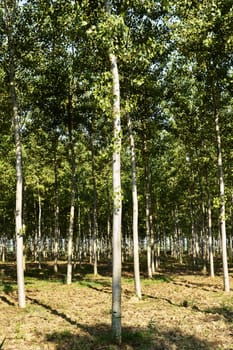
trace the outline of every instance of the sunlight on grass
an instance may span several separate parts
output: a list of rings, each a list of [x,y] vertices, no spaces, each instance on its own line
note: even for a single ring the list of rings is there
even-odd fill
[[[156,275],[151,279],[144,279],[142,280],[143,284],[148,285],[160,283],[167,283],[172,281],[173,280],[170,276],[162,275],[158,274],[160,275]]]
[[[26,276],[25,278],[25,282],[26,288],[37,288],[48,288],[50,285],[52,289],[53,287],[54,289],[54,285],[61,285],[65,284],[59,279],[47,280],[41,280],[34,277],[30,277]]]

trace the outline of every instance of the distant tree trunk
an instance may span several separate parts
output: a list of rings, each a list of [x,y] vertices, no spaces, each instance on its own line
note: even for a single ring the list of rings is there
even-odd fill
[[[212,213],[211,198],[210,189],[209,185],[208,172],[206,172],[207,191],[208,197],[208,207],[207,211],[208,219],[208,236],[209,254],[209,266],[210,266],[209,270],[209,274],[212,278],[213,277],[215,276],[214,269],[213,247],[213,242],[212,223]]]
[[[1,240],[1,260],[4,264],[6,257],[6,237],[4,233]]]
[[[150,171],[148,161],[149,160],[146,160],[145,169],[145,173],[146,191],[146,229],[147,249],[147,268],[148,278],[152,278],[152,239],[153,239],[151,235],[151,219],[150,215],[151,207],[150,186]],[[145,143],[144,150],[146,154],[146,159],[147,159],[147,147],[146,140]]]
[[[19,307],[23,308],[26,306],[24,286],[24,262],[23,251],[24,247],[23,242],[23,235],[24,233],[22,215],[23,193],[23,182],[22,159],[21,129],[21,119],[18,111],[17,98],[15,84],[15,67],[14,63],[15,59],[13,37],[14,16],[15,16],[17,9],[17,5],[16,1],[12,0],[11,9],[5,1],[5,22],[7,30],[8,42],[9,64],[10,91],[12,103],[13,112],[14,130],[15,139],[16,155],[16,197],[15,220],[16,246],[17,277],[18,293],[18,299]]]
[[[128,125],[130,138],[131,156],[132,181],[132,190],[133,212],[133,245],[134,267],[134,277],[135,291],[136,295],[140,300],[142,296],[141,293],[140,275],[139,256],[139,251],[138,228],[138,203],[137,188],[136,167],[136,163],[135,146],[133,134],[132,129],[132,125],[130,116],[128,113]]]
[[[121,130],[120,107],[120,92],[118,68],[115,54],[110,53],[109,56],[113,80],[113,112],[114,128],[113,163],[113,231],[112,235],[113,257],[112,287],[112,332],[114,340],[117,344],[121,344],[121,232],[122,210],[121,187],[121,172],[120,168],[121,164],[120,156],[121,150]]]
[[[14,104],[14,109],[15,131],[16,153],[16,209],[15,213],[16,217],[16,233],[17,255],[17,272],[18,292],[18,296],[19,306],[23,309],[26,305],[24,289],[24,261],[23,250],[24,246],[23,243],[23,236],[24,232],[22,221],[22,211],[23,191],[23,187],[22,158],[21,138],[20,133],[20,121],[16,104]],[[13,102],[15,99],[15,94],[13,97]]]
[[[60,234],[59,225],[59,210],[60,212],[59,205],[59,195],[58,178],[57,159],[56,150],[57,144],[56,146],[56,141],[55,139],[54,152],[54,172],[55,180],[54,187],[55,193],[55,202],[54,221],[54,272],[57,273],[58,271],[58,263],[59,243],[59,238]]]
[[[111,240],[110,236],[111,230],[111,214],[110,207],[111,209],[110,201],[109,184],[109,175],[108,173],[106,182],[107,196],[107,202],[108,206],[107,211],[107,244],[107,258],[110,259],[111,259]]]
[[[41,226],[41,211],[42,213],[41,204],[41,199],[39,187],[39,179],[37,179],[37,183],[38,201],[38,230],[36,246],[37,254],[36,254],[38,258],[38,268],[41,269],[42,251],[42,243]]]
[[[94,155],[93,136],[91,131],[91,147],[92,167],[92,173],[93,193],[93,233],[92,237],[93,241],[93,248],[94,268],[94,272],[93,270],[95,277],[98,273],[97,264],[97,226],[98,228],[97,221],[97,192],[95,174],[95,160]]]
[[[221,138],[220,132],[219,119],[219,113],[215,108],[215,122],[216,132],[217,142],[218,160],[219,182],[219,187],[220,209],[220,230],[221,234],[222,250],[223,275],[224,283],[224,291],[228,292],[230,291],[229,278],[228,269],[227,254],[226,233],[225,212],[225,205],[224,182],[224,178],[222,160]]]
[[[70,206],[69,227],[68,237],[67,254],[67,284],[71,284],[72,280],[72,266],[73,244],[73,235],[75,208],[76,186],[76,171],[75,152],[74,148],[73,131],[73,127],[72,122],[70,119],[69,130],[69,142],[70,146],[71,178],[71,191]]]

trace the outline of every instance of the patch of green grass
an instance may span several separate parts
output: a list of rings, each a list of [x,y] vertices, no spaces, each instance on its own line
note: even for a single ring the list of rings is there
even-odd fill
[[[52,341],[56,340],[55,341],[60,343],[61,342],[65,340],[69,339],[73,337],[72,333],[68,330],[65,330],[61,332],[55,332],[53,333],[47,337],[47,340]]]
[[[86,278],[78,282],[78,286],[81,287],[86,287],[96,289],[101,289],[107,287],[111,287],[111,282],[108,278],[108,280],[99,278],[96,276],[89,276],[89,278],[88,279],[86,275]]]
[[[147,285],[161,283],[168,283],[172,281],[172,278],[171,277],[166,275],[158,274],[159,275],[154,275],[152,279],[144,279],[143,282],[146,286]]]
[[[3,283],[2,289],[4,293],[8,294],[13,292],[14,288],[11,284],[5,283]]]
[[[15,334],[17,339],[23,339],[25,338],[25,334],[22,328],[22,325],[20,321],[16,323],[15,326]]]
[[[228,304],[228,302],[224,302],[218,307],[209,308],[205,311],[208,313],[218,314],[224,316],[225,320],[228,322],[232,323],[233,321],[233,308],[232,304]]]
[[[122,281],[126,283],[133,284],[134,282],[134,278],[128,278],[124,277],[123,276]]]
[[[73,334],[68,330],[63,330],[65,331],[58,332],[54,332],[51,334],[47,335],[46,339],[50,342],[57,344],[57,348],[62,349],[83,350],[89,350],[90,348],[90,344],[94,343],[93,342],[92,339],[87,336],[84,336],[84,337]]]
[[[147,350],[151,347],[152,343],[152,334],[151,330],[135,330],[124,328],[122,330],[122,346],[124,349]],[[113,342],[112,333],[110,332],[102,331],[102,332],[95,336],[93,340],[94,344],[96,344],[96,348],[103,348],[107,350],[114,350],[119,348],[115,346]]]
[[[39,289],[43,289],[46,288],[46,289],[51,287],[53,290],[54,286],[55,285],[61,285],[65,284],[59,279],[55,280],[38,280],[38,279],[34,277],[30,277],[26,276],[25,279],[25,283],[26,287]]]
[[[100,284],[98,282],[94,281],[87,280],[83,280],[79,282],[78,281],[78,285],[81,287],[85,287],[84,288],[86,287],[91,288],[100,289]]]
[[[123,343],[133,347],[133,349],[142,350],[147,350],[151,347],[152,343],[152,333],[151,329],[145,330],[139,330],[123,329],[122,334],[122,339]]]

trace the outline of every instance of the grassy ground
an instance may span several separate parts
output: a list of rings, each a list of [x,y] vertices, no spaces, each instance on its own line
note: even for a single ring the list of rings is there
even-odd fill
[[[176,268],[172,265],[159,271],[151,281],[142,276],[142,285],[143,299],[139,302],[134,295],[134,286],[131,270],[131,265],[125,265],[122,283],[122,313],[123,341],[121,347],[113,345],[111,339],[111,279],[109,273],[109,267],[101,264],[98,277],[94,277],[91,273],[92,268],[87,264],[77,268],[72,285],[68,286],[64,284],[65,265],[60,266],[59,274],[55,276],[50,265],[44,265],[42,270],[36,269],[36,265],[28,264],[25,281],[26,285],[27,306],[24,310],[17,307],[17,299],[15,277],[15,267],[13,263],[0,265],[2,276],[0,280],[0,343],[5,338],[3,349],[8,350],[111,350],[142,350],[163,349],[167,350],[206,349],[210,350],[233,349],[233,292],[227,293],[222,292],[222,276],[212,278],[196,273],[191,273],[182,266]],[[230,281],[233,290],[233,280],[231,276]]]

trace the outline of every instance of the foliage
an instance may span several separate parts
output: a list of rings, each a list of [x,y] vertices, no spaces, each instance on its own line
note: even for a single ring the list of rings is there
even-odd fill
[[[232,61],[232,1],[127,1],[111,1],[112,15],[107,14],[104,1],[56,1],[52,2],[29,0],[19,3],[15,13],[15,25],[13,29],[15,78],[20,115],[22,119],[21,132],[23,144],[24,186],[24,218],[28,250],[28,255],[32,256],[38,231],[40,200],[42,220],[42,239],[51,255],[55,228],[55,207],[59,203],[59,230],[61,240],[67,238],[72,173],[69,134],[72,125],[76,166],[77,196],[75,206],[74,241],[79,241],[75,249],[83,256],[90,247],[93,230],[93,202],[94,192],[92,168],[92,144],[94,148],[95,176],[97,192],[97,216],[99,246],[109,245],[111,228],[109,224],[112,213],[112,193],[111,156],[113,151],[111,77],[108,54],[113,49],[117,56],[120,75],[122,126],[122,166],[123,228],[124,241],[130,242],[132,205],[130,171],[130,157],[127,124],[127,113],[132,118],[135,139],[137,162],[140,237],[143,242],[146,236],[145,213],[146,200],[145,191],[146,185],[145,168],[149,166],[151,178],[151,212],[154,231],[161,244],[165,237],[168,241],[176,237],[177,231],[187,242],[192,242],[194,231],[198,238],[200,245],[208,226],[207,217],[208,198],[210,194],[214,237],[218,239],[219,202],[215,129],[213,114],[215,98],[219,110],[222,136],[225,183],[226,217],[229,235],[232,230],[232,196],[233,174],[231,165],[233,160],[232,145],[233,126],[232,119]],[[0,219],[1,237],[14,238],[15,175],[11,104],[9,90],[9,58],[7,52],[8,45],[6,27],[7,16],[1,3],[0,8],[0,38],[2,42],[0,64]]]

